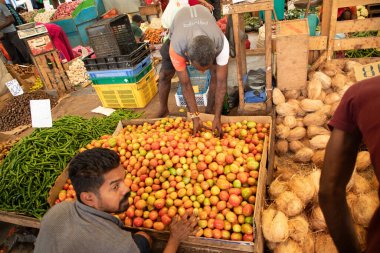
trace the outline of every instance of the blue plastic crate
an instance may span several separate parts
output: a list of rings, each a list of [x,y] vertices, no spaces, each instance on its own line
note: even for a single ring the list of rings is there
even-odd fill
[[[152,63],[151,57],[149,54],[147,57],[135,66],[136,67],[131,68],[116,70],[96,71],[89,71],[88,73],[91,79],[92,78],[96,78],[113,77],[121,77],[125,76],[129,77],[138,75],[142,70],[150,64]]]
[[[71,32],[66,34],[70,43],[71,47],[73,48],[79,45],[82,45],[83,44],[80,36],[78,32]]]
[[[195,94],[195,99],[197,106],[207,106],[207,101],[209,89],[209,85],[207,84],[202,92],[198,93]],[[187,105],[184,97],[182,93],[182,89],[180,85],[179,85],[177,89],[177,91],[175,95],[175,98],[177,106],[182,107]]]
[[[203,73],[200,72],[190,65],[187,66],[187,71],[192,85],[195,92],[196,93],[203,93],[207,90],[211,79],[211,75],[209,70],[208,70]],[[179,86],[180,88],[181,84],[179,81]]]

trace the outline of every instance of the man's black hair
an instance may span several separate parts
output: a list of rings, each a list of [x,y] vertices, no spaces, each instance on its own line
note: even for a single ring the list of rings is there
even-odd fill
[[[201,36],[196,36],[190,43],[188,49],[188,56],[191,61],[194,62],[198,63],[200,66],[205,67],[210,65],[214,62],[216,55],[214,42],[207,36],[203,35],[199,35]]]
[[[132,21],[136,23],[144,23],[144,22],[143,18],[139,15],[137,14],[132,16]]]
[[[92,192],[98,195],[100,186],[104,183],[104,174],[116,168],[120,165],[120,159],[118,155],[115,151],[109,149],[103,148],[93,148],[95,149],[90,149],[76,155],[71,161],[68,168],[69,172],[69,177],[71,180],[77,195],[77,198],[80,202],[80,194],[83,192]]]

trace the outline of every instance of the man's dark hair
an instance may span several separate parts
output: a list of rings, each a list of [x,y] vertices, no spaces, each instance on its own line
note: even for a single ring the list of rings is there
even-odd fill
[[[71,180],[77,195],[77,199],[80,201],[80,194],[83,192],[92,192],[98,194],[100,186],[104,183],[104,174],[116,168],[120,165],[120,159],[116,152],[112,150],[103,148],[94,148],[80,153],[73,158],[69,164],[69,177]]]
[[[207,36],[203,35],[199,35],[201,36],[196,36],[190,43],[188,47],[188,56],[191,61],[196,63],[203,67],[209,66],[210,65],[214,62],[216,55],[214,42]]]
[[[132,21],[136,23],[143,23],[144,21],[142,17],[139,15],[137,14],[132,16]]]

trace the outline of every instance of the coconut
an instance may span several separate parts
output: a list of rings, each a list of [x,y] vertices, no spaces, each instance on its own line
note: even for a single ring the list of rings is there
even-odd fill
[[[314,136],[321,135],[329,135],[330,133],[330,131],[329,130],[325,128],[320,126],[310,125],[307,129],[307,137],[309,138],[313,138]]]
[[[315,194],[315,188],[309,177],[305,177],[300,175],[294,175],[289,182],[289,187],[293,193],[295,193],[298,198],[302,201],[304,206],[306,206],[313,198]]]
[[[275,243],[273,242],[267,241],[267,244],[266,244],[269,250],[274,251],[274,250],[277,246],[279,243]]]
[[[318,113],[326,115],[328,117],[332,116],[331,115],[330,112],[331,114],[331,107],[333,106],[329,105],[323,105],[321,109],[318,111],[316,112]]]
[[[350,85],[345,85],[344,87],[339,90],[338,91],[339,96],[342,97],[343,97],[343,96],[345,93],[350,87]]]
[[[325,149],[330,138],[330,135],[315,135],[310,141],[310,145],[312,149]]]
[[[324,100],[326,97],[326,92],[322,90],[320,96],[316,99],[323,101],[324,101]]]
[[[331,108],[330,115],[334,115],[334,114],[340,103],[340,101],[335,103],[331,106]]]
[[[332,86],[335,90],[339,90],[342,89],[345,85],[347,81],[347,77],[344,75],[339,73],[335,75],[332,79]]]
[[[325,233],[317,233],[315,237],[315,252],[320,253],[338,253],[338,251],[330,235],[329,235]]]
[[[276,106],[276,112],[281,116],[295,116],[297,113],[297,109],[299,109],[292,104],[287,103],[283,103]]]
[[[277,198],[280,194],[288,190],[289,188],[288,183],[280,180],[280,177],[278,177],[270,184],[269,191],[270,197],[273,199]]]
[[[314,237],[312,233],[310,232],[306,235],[305,239],[300,245],[302,248],[302,252],[305,253],[312,253],[316,250],[313,249],[315,248]]]
[[[297,127],[304,127],[303,118],[299,117],[301,118],[296,118],[297,122]]]
[[[365,227],[369,227],[368,226],[375,212],[379,205],[379,199],[376,191],[373,191],[373,192],[366,194],[359,195],[356,202],[352,207],[352,214],[353,218],[356,223]]]
[[[290,99],[298,99],[298,96],[299,98],[301,92],[299,91],[301,90],[287,90],[289,91],[285,91],[284,94],[284,95],[287,100]]]
[[[322,169],[324,165],[325,150],[317,150],[314,154],[311,160],[312,160],[312,161],[318,168]]]
[[[281,91],[280,89],[276,88],[274,88],[273,91],[273,102],[275,105],[279,105],[280,104],[285,103],[285,97]]]
[[[371,161],[370,154],[368,151],[362,151],[358,153],[356,163],[356,170],[360,172],[365,170],[371,165]]]
[[[320,80],[316,79],[312,79],[312,80],[308,82],[307,89],[308,98],[311,99],[316,99],[320,96],[322,89],[322,84]]]
[[[353,185],[351,190],[355,193],[358,194],[364,194],[370,192],[372,189],[370,182],[368,181],[363,177],[358,174],[359,173],[354,172],[352,176]]]
[[[282,155],[287,153],[288,151],[288,141],[284,140],[278,140],[276,143],[276,150],[277,154]]]
[[[330,77],[322,72],[318,71],[319,72],[315,72],[313,76],[313,79],[316,79],[320,81],[322,85],[323,90],[324,89],[327,89],[331,87],[331,83],[332,81]]]
[[[301,216],[297,216],[289,220],[288,224],[289,230],[289,237],[297,242],[301,243],[306,239],[307,235],[309,232],[309,226],[308,222],[304,216],[300,215]]]
[[[275,123],[277,124],[275,125],[283,124],[284,120],[284,117],[279,116],[277,117],[276,118]]]
[[[320,100],[305,99],[301,101],[300,105],[303,111],[304,110],[306,112],[314,112],[320,110],[323,106],[324,105],[322,101]]]
[[[295,153],[301,149],[305,147],[302,143],[303,142],[297,141],[291,141],[289,144],[289,149],[294,153]]]
[[[324,100],[325,105],[326,104],[333,105],[335,103],[340,101],[341,100],[341,96],[337,93],[333,92],[333,93],[328,94]]]
[[[354,205],[355,205],[357,198],[357,197],[354,193],[350,192],[349,191],[346,195],[346,199],[349,209],[352,210],[353,206]]]
[[[288,240],[282,243],[278,244],[274,250],[274,253],[302,253],[302,250],[298,243],[291,239],[288,239]]]
[[[284,191],[286,192],[281,193],[275,200],[278,210],[279,210],[285,213],[288,217],[292,217],[300,214],[304,209],[304,207],[301,200],[295,195],[295,193],[288,191]]]
[[[306,115],[304,114],[306,114],[304,110],[303,111],[300,105],[300,102],[298,100],[294,99],[290,99],[286,102],[292,105],[295,109],[296,111],[296,115],[302,117]]]
[[[310,113],[304,117],[303,122],[305,126],[312,126],[310,125],[320,126],[324,125],[326,123],[327,119],[326,115],[319,113]]]
[[[290,180],[291,176],[292,178],[294,174],[297,173],[298,168],[294,168],[289,166],[277,166],[276,169],[276,176],[281,178],[281,180],[286,181]]]
[[[340,72],[342,71],[333,63],[331,62],[325,62],[322,67],[322,72],[331,77],[335,76],[336,75]]]
[[[323,90],[325,91],[326,95],[328,95],[334,92],[335,91],[331,88]]]
[[[366,244],[367,246],[366,240],[367,236],[367,232],[365,228],[359,225],[355,224],[355,229],[356,233],[360,246],[363,252],[366,248]]]
[[[317,169],[315,170],[313,170],[308,176],[308,178],[312,184],[314,188],[315,192],[315,196],[317,196],[319,191],[320,184],[321,170]]]
[[[281,242],[283,242],[287,240],[289,236],[288,221],[288,219],[284,213],[280,211],[270,208],[268,209],[264,210],[262,214],[262,226],[263,234],[266,240],[276,243]]]
[[[280,138],[281,139],[285,139],[289,136],[290,132],[290,128],[286,126],[285,126],[282,124],[276,126],[276,137]]]
[[[291,129],[292,129],[297,126],[297,118],[296,120],[295,116],[285,116],[284,121],[283,119],[283,123],[286,127],[287,126]]]
[[[310,161],[314,154],[313,150],[309,148],[305,147],[297,151],[294,157],[295,161],[305,163],[310,162]]]
[[[345,63],[344,70],[346,72],[354,71],[355,67],[362,67],[363,65],[357,62],[353,61],[348,61]]]
[[[314,231],[320,231],[328,229],[321,209],[319,206],[315,206],[312,210],[311,214],[310,215],[309,221]]]
[[[291,129],[289,134],[287,138],[288,141],[294,141],[299,140],[305,137],[306,135],[306,129],[302,127],[297,127],[293,129]]]

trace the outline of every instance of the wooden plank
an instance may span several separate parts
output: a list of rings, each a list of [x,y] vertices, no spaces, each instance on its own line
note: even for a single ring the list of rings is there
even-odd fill
[[[326,50],[327,48],[327,36],[309,36],[309,43],[308,50]],[[276,46],[276,39],[278,38],[272,38],[272,52],[276,52],[277,51]]]
[[[251,12],[255,12],[265,10],[272,10],[274,7],[273,1],[263,0],[257,0],[256,2],[252,3],[246,3],[232,4],[224,5],[222,6],[223,14],[223,15],[232,14],[244,13]]]
[[[329,34],[330,24],[331,20],[332,6],[332,1],[328,0],[330,1],[323,1],[323,12],[321,18],[322,19],[321,26],[321,35],[324,36],[328,36]]]
[[[0,221],[13,224],[19,225],[25,227],[40,228],[40,220],[33,218],[8,212],[0,211]]]
[[[265,21],[266,19],[265,26],[265,53],[266,75],[266,82],[267,102],[267,106],[266,110],[271,112],[272,104],[272,46],[271,48],[272,43],[271,38],[272,40],[272,21],[271,14],[272,14],[271,10],[266,10],[265,13]]]
[[[337,22],[336,27],[336,33],[356,32],[365,31],[378,30],[380,27],[380,18],[370,18],[366,19],[359,19],[353,20],[341,21]]]
[[[249,56],[265,55],[266,51],[265,53],[265,48],[256,48],[258,49],[254,49],[246,50],[246,55]]]
[[[239,107],[242,108],[244,107],[244,91],[243,82],[242,63],[241,46],[239,32],[239,14],[234,14],[232,15],[233,25],[234,37],[236,54],[237,74],[238,87],[239,91]]]
[[[333,46],[334,44],[333,50],[336,51],[358,49],[359,49],[380,48],[380,37],[361,37],[359,38],[351,38],[345,39],[333,40]]]
[[[379,4],[380,2],[379,0],[337,0],[337,6],[338,8],[345,7],[355,6],[362,5],[375,4]]]
[[[50,80],[44,68],[44,65],[42,61],[41,57],[45,57],[43,56],[35,56],[37,57],[33,57],[35,61],[37,69],[39,70],[40,76],[42,76],[42,80],[44,83],[46,88],[50,90],[54,89],[53,88]]]
[[[240,39],[240,43],[242,67],[242,71],[243,75],[245,75],[247,74],[247,70],[246,53],[245,40],[243,36],[242,38],[243,34],[241,34]],[[243,16],[241,13],[239,16],[239,30],[244,30],[244,21]]]
[[[60,75],[62,82],[63,88],[66,92],[67,91],[70,89],[70,85],[69,80],[66,74],[64,67],[61,62],[58,54],[55,50],[52,54],[55,61],[57,68],[58,66],[58,71]]]
[[[327,56],[327,60],[331,60],[332,57],[334,52],[333,51],[334,44],[333,43],[336,33],[337,14],[337,4],[338,0],[332,0],[332,4],[331,9],[332,10],[331,15],[330,26],[328,38]]]

